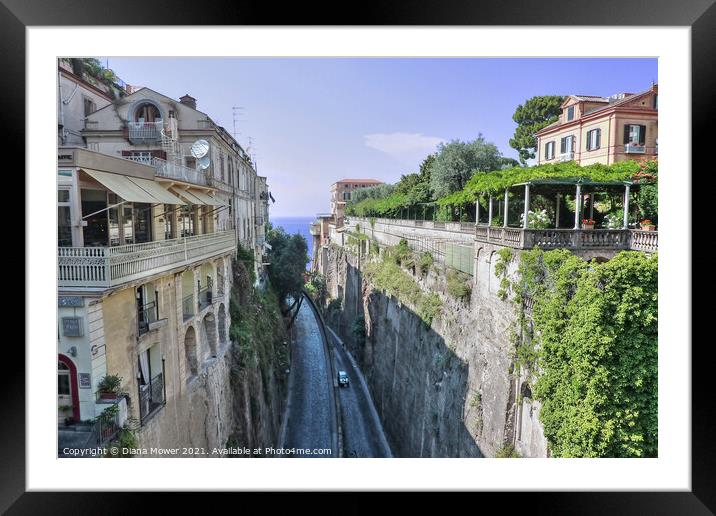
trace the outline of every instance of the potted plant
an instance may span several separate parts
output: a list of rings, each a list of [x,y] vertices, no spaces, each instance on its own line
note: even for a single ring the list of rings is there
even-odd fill
[[[101,399],[115,400],[120,389],[122,381],[121,377],[117,375],[106,375],[98,382],[97,389]]]
[[[594,228],[595,223],[594,219],[589,218],[587,219],[583,219],[582,222],[582,229],[589,230],[595,229]]]
[[[652,221],[648,219],[645,219],[640,222],[640,226],[642,230],[649,231],[654,231],[656,227],[652,222]]]

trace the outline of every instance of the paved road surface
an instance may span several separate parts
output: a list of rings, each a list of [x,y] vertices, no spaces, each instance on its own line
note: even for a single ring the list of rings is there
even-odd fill
[[[342,422],[344,456],[348,458],[353,457],[393,457],[365,382],[357,365],[351,358],[338,337],[332,330],[326,329],[336,343],[334,357],[336,371],[342,370],[347,372],[349,379],[349,387],[343,387],[339,389],[339,394]]]
[[[319,327],[319,322],[309,303],[304,299],[294,323],[296,327],[296,340],[292,343],[291,356],[291,367],[285,428],[283,432],[282,447],[286,449],[331,449],[331,454],[299,453],[282,455],[286,457],[337,457],[336,420],[332,394],[333,386],[329,363],[326,357],[326,350]]]

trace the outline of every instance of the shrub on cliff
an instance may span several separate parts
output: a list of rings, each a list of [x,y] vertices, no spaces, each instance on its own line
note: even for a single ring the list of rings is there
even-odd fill
[[[657,256],[624,251],[605,263],[586,262],[564,250],[546,252],[536,249],[522,254],[519,269],[520,279],[516,287],[519,296],[530,296],[534,301],[533,316],[537,379],[532,393],[542,404],[540,416],[553,455],[559,457],[656,457],[658,448],[657,420],[658,398]]]
[[[452,297],[458,300],[464,300],[469,298],[471,294],[471,286],[468,281],[470,277],[466,274],[452,269],[448,269],[446,279],[447,291]]]

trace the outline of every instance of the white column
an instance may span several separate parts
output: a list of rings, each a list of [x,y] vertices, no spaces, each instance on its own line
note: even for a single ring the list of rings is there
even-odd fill
[[[556,217],[555,228],[559,228],[560,218],[560,203],[561,197],[559,193],[557,193],[556,196]]]
[[[508,223],[508,189],[505,189],[504,200],[504,210],[503,227],[507,227]]]
[[[479,195],[476,201],[476,219],[475,224],[477,225],[479,221],[480,208]]]
[[[580,219],[579,221],[581,209],[581,185],[577,183],[576,187],[575,202],[575,210],[574,229],[579,229],[580,225]]]
[[[624,207],[623,214],[623,227],[625,230],[628,226],[628,217],[629,203],[630,189],[630,185],[626,184],[625,187],[623,207]]]
[[[530,199],[530,188],[528,183],[525,186],[524,203],[523,228],[526,229],[528,228],[528,218]]]
[[[493,206],[493,197],[491,194],[489,197],[488,216],[488,224],[490,227],[492,222]]]

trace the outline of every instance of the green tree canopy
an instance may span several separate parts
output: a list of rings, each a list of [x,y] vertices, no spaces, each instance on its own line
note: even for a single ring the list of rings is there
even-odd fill
[[[521,163],[525,165],[527,160],[534,158],[537,144],[535,133],[550,124],[556,121],[561,111],[561,105],[566,97],[554,96],[536,96],[529,99],[523,104],[519,105],[513,115],[513,120],[518,124],[513,137],[509,142],[510,146],[518,151]]]
[[[268,268],[269,280],[280,301],[284,303],[288,294],[295,300],[300,298],[304,284],[304,275],[306,271],[306,266],[309,261],[306,238],[299,234],[288,235],[282,227],[270,227],[267,236],[267,240],[271,248],[268,255],[269,263]]]
[[[495,144],[486,141],[481,133],[473,142],[465,142],[454,140],[446,144],[440,144],[437,155],[430,166],[430,182],[431,190],[436,197],[441,197],[462,189],[470,178],[477,172],[481,172],[500,169],[502,165],[502,156]]]

